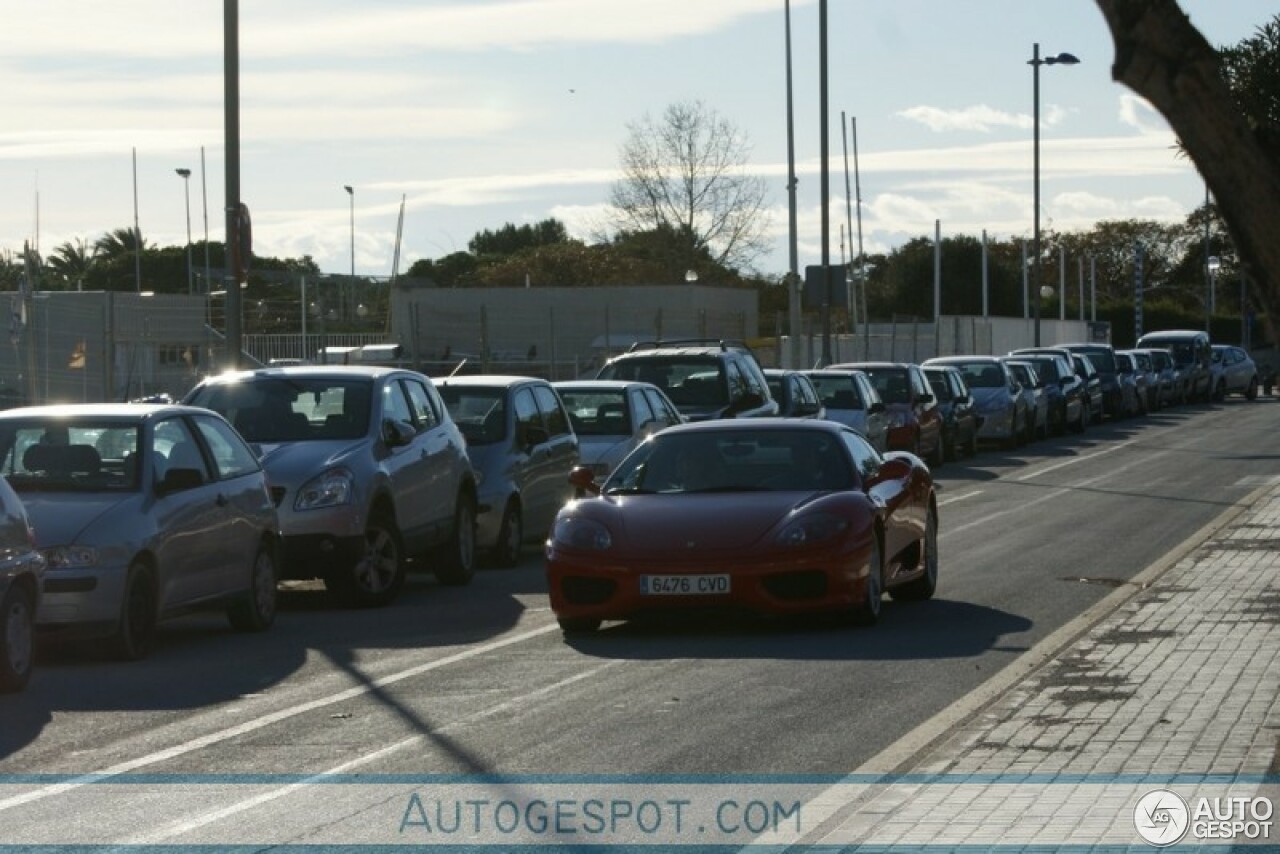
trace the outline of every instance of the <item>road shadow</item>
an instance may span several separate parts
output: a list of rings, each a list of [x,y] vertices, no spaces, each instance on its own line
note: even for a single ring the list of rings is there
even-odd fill
[[[994,648],[1011,649],[1001,645],[1003,636],[1020,634],[1032,629],[1032,621],[1016,614],[957,600],[936,599],[918,603],[885,602],[880,621],[874,627],[856,628],[835,615],[771,618],[727,612],[679,612],[657,613],[622,623],[611,623],[595,634],[567,637],[567,642],[582,654],[607,659],[644,660],[684,659],[745,659],[863,661],[902,661],[976,657]]]

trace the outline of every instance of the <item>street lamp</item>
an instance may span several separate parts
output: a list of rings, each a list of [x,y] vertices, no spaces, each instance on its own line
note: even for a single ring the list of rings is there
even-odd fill
[[[184,180],[184,195],[186,211],[186,242],[188,285],[189,295],[194,293],[193,280],[191,233],[189,182],[191,172],[190,168],[178,168],[174,171]]]
[[[1210,277],[1210,286],[1208,310],[1211,318],[1216,309],[1216,281],[1221,265],[1221,261],[1219,256],[1209,256],[1207,260],[1207,266]]]
[[[354,302],[355,255],[354,238],[354,191],[352,185],[344,185],[344,189],[348,194],[350,198],[350,278],[351,298]]]
[[[1079,63],[1079,59],[1072,54],[1063,52],[1053,56],[1040,58],[1039,43],[1033,45],[1033,58],[1028,62],[1033,68],[1033,142],[1034,194],[1033,259],[1034,281],[1038,284],[1040,280],[1040,189],[1039,71],[1042,64],[1052,65],[1057,64],[1073,65]],[[1039,347],[1041,343],[1040,320],[1040,299],[1033,301],[1034,319],[1034,345]]]

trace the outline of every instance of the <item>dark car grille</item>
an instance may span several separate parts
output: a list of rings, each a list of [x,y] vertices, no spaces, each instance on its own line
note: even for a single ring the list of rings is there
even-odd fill
[[[571,576],[563,579],[561,583],[562,592],[566,600],[572,604],[580,605],[599,604],[605,602],[613,596],[617,588],[617,583],[611,579],[607,579]]]
[[[827,574],[821,571],[811,570],[810,571],[792,572],[769,575],[764,579],[763,584],[768,593],[779,599],[792,600],[814,599],[824,597],[827,593]]]

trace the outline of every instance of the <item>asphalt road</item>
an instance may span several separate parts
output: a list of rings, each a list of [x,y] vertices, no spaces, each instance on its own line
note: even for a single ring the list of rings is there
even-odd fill
[[[26,693],[0,699],[0,843],[190,842],[228,826],[250,838],[294,842],[328,839],[319,828],[369,811],[369,821],[393,827],[401,808],[380,795],[340,801],[322,786],[297,794],[310,774],[373,775],[403,783],[449,775],[841,775],[850,771],[967,693],[1206,524],[1276,471],[1277,452],[1271,448],[1280,402],[1266,397],[1252,404],[1234,398],[1222,404],[1194,406],[1040,442],[1016,451],[993,451],[939,468],[941,569],[938,596],[928,603],[887,603],[879,626],[859,630],[822,620],[673,619],[641,624],[611,624],[597,636],[564,642],[548,609],[540,556],[533,548],[515,570],[483,570],[469,588],[440,588],[427,576],[413,576],[402,599],[386,610],[349,611],[332,608],[317,587],[292,589],[275,628],[263,636],[234,635],[219,616],[194,616],[164,625],[157,651],[143,663],[115,663],[82,648],[45,651]]]

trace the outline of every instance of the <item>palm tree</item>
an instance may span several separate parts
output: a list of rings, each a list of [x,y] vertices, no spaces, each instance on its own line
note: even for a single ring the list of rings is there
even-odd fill
[[[144,251],[148,248],[145,239],[141,238],[140,231],[133,228],[117,228],[99,238],[94,244],[94,254],[101,259],[108,261],[134,253],[140,248]]]
[[[95,250],[91,249],[83,238],[76,238],[74,242],[65,242],[56,247],[45,263],[48,269],[69,287],[74,284],[80,287],[96,260],[97,254]]]

